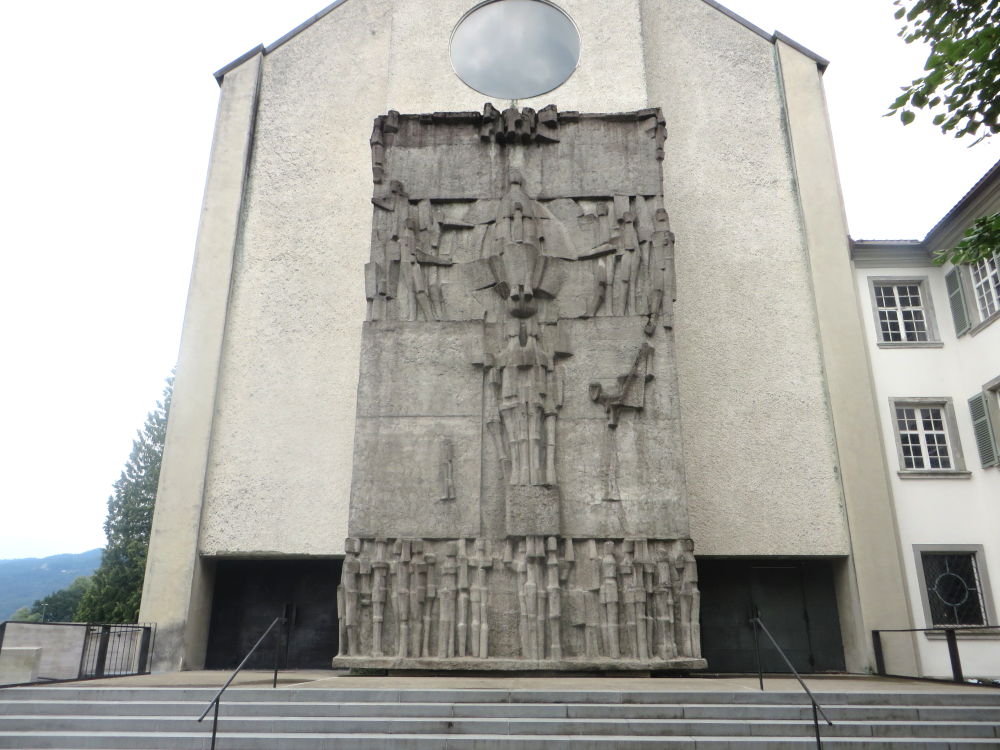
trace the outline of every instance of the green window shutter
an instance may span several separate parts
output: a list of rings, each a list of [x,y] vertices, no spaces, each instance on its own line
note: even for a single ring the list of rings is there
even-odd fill
[[[979,393],[968,400],[973,423],[973,428],[983,468],[996,465],[1000,462],[998,455],[997,445],[990,419],[986,393]]]
[[[960,275],[960,269],[952,268],[945,276],[946,285],[955,328],[957,336],[961,336],[971,327]]]

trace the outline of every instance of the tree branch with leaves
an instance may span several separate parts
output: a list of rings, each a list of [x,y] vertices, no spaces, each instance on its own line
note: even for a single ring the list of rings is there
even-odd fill
[[[945,133],[961,137],[969,135],[985,138],[1000,131],[1000,0],[894,0],[896,18],[905,21],[899,34],[907,43],[922,42],[929,44],[931,51],[925,64],[924,75],[914,80],[890,106],[890,114],[898,114],[905,125],[915,120],[917,110],[937,111],[932,120]]]
[[[924,75],[912,81],[890,106],[887,116],[898,114],[905,126],[916,120],[916,110],[927,110],[935,113],[932,121],[944,133],[960,138],[967,135],[975,137],[974,145],[1000,131],[1000,0],[892,0],[896,8],[895,17],[905,23],[898,34],[908,43],[920,42],[929,44],[931,50],[924,67]],[[967,230],[961,242],[953,248],[937,252],[934,259],[939,265],[949,261],[955,264],[974,262],[993,255],[1000,249],[1000,213],[980,218]]]

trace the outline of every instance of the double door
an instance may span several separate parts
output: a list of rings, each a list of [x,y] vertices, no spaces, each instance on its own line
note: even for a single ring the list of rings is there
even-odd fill
[[[338,626],[336,606],[336,587],[339,580],[341,560],[218,560],[216,565],[212,615],[205,666],[211,669],[234,669],[275,617],[285,617],[285,624],[278,633],[272,632],[247,664],[250,669],[273,669],[276,654],[280,668],[329,668],[338,648]]]
[[[698,561],[701,596],[701,621],[702,649],[710,671],[744,673],[756,671],[755,634],[751,619],[759,616],[796,670],[803,673],[844,670],[844,662],[831,561],[712,560]],[[789,672],[787,665],[763,633],[758,633],[761,667],[765,672],[778,673]]]

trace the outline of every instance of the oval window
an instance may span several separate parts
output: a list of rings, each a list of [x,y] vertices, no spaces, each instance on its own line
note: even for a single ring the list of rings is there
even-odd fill
[[[573,74],[579,59],[580,41],[576,26],[564,12],[544,0],[492,0],[471,10],[461,19],[452,35],[451,56],[454,69],[463,82],[481,93],[500,99],[525,99],[547,93],[565,82]]]

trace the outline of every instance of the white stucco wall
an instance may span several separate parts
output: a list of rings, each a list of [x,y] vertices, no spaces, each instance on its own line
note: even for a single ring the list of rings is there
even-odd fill
[[[567,84],[527,105],[608,112],[661,105],[668,123],[664,192],[677,242],[678,299],[676,328],[690,512],[699,555],[843,555],[849,552],[833,432],[826,402],[813,299],[783,116],[773,44],[698,0],[590,2],[567,0],[561,4],[581,29],[581,65]],[[259,108],[226,329],[199,547],[207,555],[336,554],[343,550],[350,479],[360,325],[364,315],[362,267],[369,254],[371,174],[367,141],[373,117],[386,111],[480,110],[486,98],[462,84],[451,70],[447,44],[452,27],[471,4],[466,0],[350,0],[263,58]]]
[[[668,130],[665,164],[665,196],[676,240],[677,288],[676,329],[683,430],[692,531],[700,555],[846,554],[848,550],[833,435],[825,395],[808,261],[796,197],[773,44],[698,0],[665,3],[649,1],[643,5],[650,100],[664,107]]]
[[[870,351],[898,523],[914,627],[932,627],[925,616],[914,551],[916,545],[982,545],[981,571],[990,579],[990,597],[995,605],[1000,602],[1000,515],[1000,468],[981,468],[967,400],[1000,374],[1000,319],[973,335],[956,337],[944,281],[945,270],[934,266],[886,266],[880,267],[858,267],[855,272]],[[891,398],[920,398],[952,398],[958,431],[958,443],[971,476],[965,479],[929,478],[900,478]],[[878,348],[868,278],[926,279],[942,348]],[[1000,676],[999,636],[993,639],[960,638],[960,652],[966,676]],[[917,641],[923,673],[932,676],[951,676],[946,643],[919,636]]]

